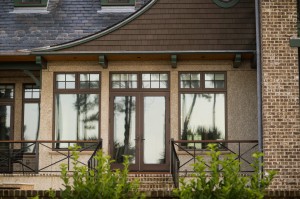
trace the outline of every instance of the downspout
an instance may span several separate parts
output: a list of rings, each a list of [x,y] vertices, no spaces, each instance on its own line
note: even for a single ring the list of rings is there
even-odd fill
[[[255,13],[256,33],[256,52],[257,72],[257,95],[258,115],[258,146],[259,152],[263,152],[263,135],[262,116],[262,76],[261,57],[261,44],[260,19],[260,0],[255,0]],[[262,171],[262,170],[261,164],[263,160],[261,157],[260,160],[260,171]]]

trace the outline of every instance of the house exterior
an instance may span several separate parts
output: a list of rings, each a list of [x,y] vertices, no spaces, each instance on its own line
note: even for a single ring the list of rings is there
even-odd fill
[[[49,0],[33,1],[4,0],[0,6],[0,63],[1,170],[0,183],[28,183],[36,190],[53,188],[59,189],[61,185],[58,172],[60,163],[69,163],[69,152],[67,148],[77,143],[85,149],[80,156],[81,163],[86,164],[98,145],[115,160],[112,168],[120,168],[124,155],[131,155],[131,171],[136,175],[167,175],[174,170],[174,150],[180,162],[179,172],[186,173],[190,171],[191,156],[204,155],[206,143],[213,141],[221,146],[225,153],[236,153],[243,164],[241,171],[250,172],[251,152],[264,151],[263,170],[277,170],[278,174],[269,189],[278,195],[299,197],[300,175],[299,146],[299,77],[297,23],[297,0],[284,1],[248,0],[190,0],[182,2],[177,0],[124,1],[104,0],[99,1]]]

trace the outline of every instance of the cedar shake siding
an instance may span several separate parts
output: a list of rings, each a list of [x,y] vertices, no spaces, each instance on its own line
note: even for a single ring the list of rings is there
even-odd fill
[[[227,9],[221,8],[216,5],[210,0],[189,0],[185,1],[177,0],[158,0],[151,8],[144,13],[120,28],[96,39],[82,44],[64,49],[63,51],[143,51],[183,51],[212,50],[255,50],[255,13],[253,0],[241,0],[236,6]]]

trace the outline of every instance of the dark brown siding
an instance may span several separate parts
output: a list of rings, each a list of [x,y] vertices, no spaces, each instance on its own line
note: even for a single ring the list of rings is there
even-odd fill
[[[145,13],[121,28],[90,42],[66,49],[68,51],[170,51],[193,50],[255,50],[255,23],[254,0],[241,0],[235,7],[227,9],[221,8],[216,5],[210,0],[159,0],[156,4]]]

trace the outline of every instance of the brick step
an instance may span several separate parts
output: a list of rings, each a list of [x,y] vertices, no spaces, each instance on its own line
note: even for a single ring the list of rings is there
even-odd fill
[[[171,174],[129,174],[129,181],[131,181],[135,179],[138,179],[140,183],[140,190],[143,191],[170,191],[174,189],[174,188],[173,180]]]

